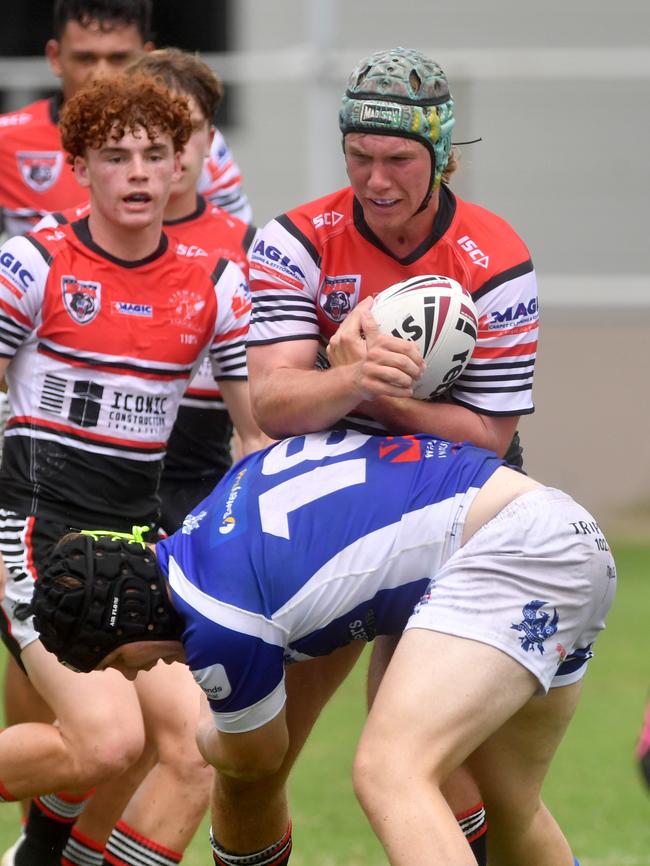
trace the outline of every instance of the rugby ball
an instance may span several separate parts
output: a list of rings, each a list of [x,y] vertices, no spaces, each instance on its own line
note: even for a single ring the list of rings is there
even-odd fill
[[[375,296],[372,312],[381,332],[415,342],[420,349],[426,365],[425,373],[415,387],[414,396],[420,399],[434,398],[444,393],[462,373],[473,352],[478,332],[478,315],[470,294],[455,280],[444,276],[423,275],[392,285]]]

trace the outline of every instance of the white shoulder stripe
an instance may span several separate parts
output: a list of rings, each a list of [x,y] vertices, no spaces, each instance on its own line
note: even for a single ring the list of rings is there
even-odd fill
[[[259,614],[244,610],[209,596],[189,581],[173,556],[169,561],[169,582],[173,590],[190,606],[211,621],[237,632],[259,638],[266,643],[277,646],[284,646],[287,642],[286,638],[287,632],[285,628]]]

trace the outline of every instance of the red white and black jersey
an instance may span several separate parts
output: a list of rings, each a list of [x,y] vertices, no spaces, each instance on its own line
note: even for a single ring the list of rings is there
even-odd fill
[[[0,202],[5,230],[8,235],[23,234],[33,228],[40,218],[51,211],[69,208],[88,201],[88,191],[78,184],[61,144],[58,116],[61,99],[60,95],[47,99],[39,100],[18,111],[0,116]]]
[[[228,469],[232,462],[230,448],[233,428],[210,364],[207,357],[200,366],[183,396],[177,419],[169,441],[165,461],[164,476],[167,481],[209,477],[215,480]],[[236,262],[246,278],[237,297],[243,315],[250,316],[250,296],[248,290],[248,253],[255,236],[255,228],[198,197],[196,211],[190,216],[177,220],[164,222],[165,231],[174,242],[177,255],[194,260],[212,272],[215,259],[221,258]],[[242,377],[247,374],[244,367]]]
[[[189,216],[176,220],[165,221],[163,225],[165,232],[170,238],[179,257],[196,262],[211,275],[221,258],[237,263],[245,278],[234,301],[238,314],[250,314],[250,299],[248,287],[249,267],[248,255],[255,237],[256,229],[214,205],[209,205],[202,196],[197,196],[196,210]],[[195,375],[183,399],[183,404],[200,408],[214,408],[225,409],[222,398],[213,374],[209,358],[206,358]],[[66,225],[89,215],[90,204],[49,214],[38,223],[37,229]],[[245,378],[247,374],[244,367],[241,378]]]
[[[448,395],[455,402],[487,415],[518,415],[533,412],[532,387],[538,332],[538,307],[536,277],[526,245],[505,221],[479,206],[459,199],[443,184],[438,212],[429,237],[406,258],[397,258],[384,247],[365,222],[362,209],[349,187],[294,209],[267,224],[254,244],[250,273],[253,308],[248,346],[300,339],[315,339],[325,345],[348,313],[359,301],[411,276],[434,274],[453,277],[470,291],[479,313],[479,336],[470,362]]]
[[[219,388],[210,358],[206,356],[197,369],[182,398],[175,424],[167,444],[164,472],[166,481],[181,481],[211,477],[216,481],[232,464],[230,448],[233,427]],[[236,316],[249,318],[251,307],[247,280],[249,271],[248,256],[256,231],[254,227],[210,204],[201,196],[197,196],[196,210],[189,216],[176,220],[166,221],[163,226],[179,257],[195,262],[211,274],[221,258],[236,263],[244,276],[236,293],[231,300]],[[89,213],[90,205],[50,214],[38,224],[38,228],[65,225]],[[247,369],[244,361],[238,378],[247,378]]]
[[[242,179],[240,170],[227,143],[219,130],[215,129],[208,157],[198,183],[198,191],[211,203],[227,211],[247,223],[252,222],[252,211],[249,201],[242,188]]]
[[[86,218],[71,224],[12,238],[0,249],[0,357],[11,358],[7,373],[11,405],[0,477],[0,506],[25,514],[37,514],[74,525],[130,523],[155,520],[157,509],[156,491],[165,449],[183,392],[205,352],[209,351],[219,380],[245,376],[245,339],[249,316],[241,300],[242,273],[236,265],[221,258],[212,276],[194,262],[180,260],[164,233],[158,250],[146,259],[132,263],[116,259],[93,243]]]

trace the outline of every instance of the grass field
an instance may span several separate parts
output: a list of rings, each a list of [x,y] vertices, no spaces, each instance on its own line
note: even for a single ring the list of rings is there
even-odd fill
[[[545,798],[568,835],[583,866],[650,866],[650,794],[643,788],[634,761],[634,747],[650,685],[650,578],[650,547],[624,543],[615,546],[620,589],[605,632],[601,637],[586,682],[582,703],[558,756],[546,787]],[[356,738],[364,719],[364,664],[360,664],[324,713],[296,769],[291,786],[294,838],[293,866],[382,866],[386,861],[353,797],[350,781],[350,768]],[[187,866],[207,866],[212,862],[205,828],[201,829],[182,862]],[[0,851],[14,840],[17,830],[17,808],[11,804],[0,809]]]

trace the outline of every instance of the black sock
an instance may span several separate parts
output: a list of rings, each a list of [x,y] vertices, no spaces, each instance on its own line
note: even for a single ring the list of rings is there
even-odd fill
[[[15,853],[15,866],[60,866],[60,859],[74,823],[84,804],[83,798],[62,798],[57,795],[47,795],[32,799],[26,824],[24,830],[25,836]]]
[[[465,813],[456,817],[477,862],[478,866],[487,866],[487,822],[485,810],[483,803],[481,803]]]
[[[477,862],[478,866],[487,866],[487,827],[486,830],[478,837],[469,842],[473,854]]]

